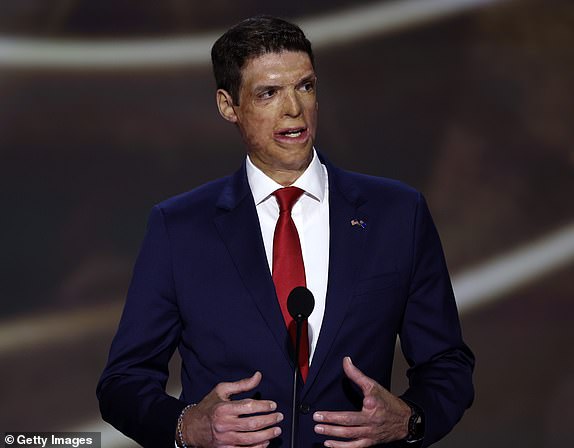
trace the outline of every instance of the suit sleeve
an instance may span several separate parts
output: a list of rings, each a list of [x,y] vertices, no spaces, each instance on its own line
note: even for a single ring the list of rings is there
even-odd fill
[[[175,295],[169,239],[162,210],[156,206],[151,212],[145,237],[136,263],[119,327],[111,346],[108,363],[97,386],[97,394],[103,419],[145,447],[173,446],[178,416],[186,404],[166,394],[165,389],[168,377],[168,363],[180,339],[181,325]]]
[[[461,330],[454,296],[446,264],[439,237],[423,197],[419,194],[417,203],[413,236],[412,257],[412,266],[408,298],[400,333],[402,351],[410,367],[407,373],[409,380],[409,388],[402,397],[417,405],[425,412],[425,436],[422,446],[426,447],[440,439],[449,432],[460,419],[473,400],[474,392],[472,381],[472,373],[474,366],[474,356],[462,339]]]

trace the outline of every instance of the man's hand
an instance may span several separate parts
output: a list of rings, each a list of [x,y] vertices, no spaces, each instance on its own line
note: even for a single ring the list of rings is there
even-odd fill
[[[266,448],[270,440],[281,434],[281,429],[276,424],[284,419],[280,412],[273,412],[277,407],[276,403],[271,401],[247,399],[235,401],[231,401],[231,395],[252,390],[260,383],[262,376],[260,372],[256,372],[252,377],[233,382],[220,383],[195,406],[186,412],[182,424],[182,432],[186,445],[204,448],[245,446]]]
[[[358,412],[335,412],[319,411],[314,414],[314,420],[318,423],[315,427],[315,431],[319,434],[347,439],[346,441],[326,440],[325,446],[335,448],[353,448],[366,447],[381,443],[404,439],[408,433],[408,422],[411,412],[410,407],[404,402],[372,379],[363,374],[358,368],[353,365],[350,358],[346,357],[343,362],[343,368],[347,377],[360,387],[364,396],[362,410]]]

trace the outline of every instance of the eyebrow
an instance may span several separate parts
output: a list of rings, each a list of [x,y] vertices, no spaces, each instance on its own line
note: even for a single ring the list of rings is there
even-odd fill
[[[279,89],[284,87],[286,85],[280,84],[266,84],[257,86],[253,89],[255,94],[261,93],[271,89]],[[316,74],[313,72],[306,75],[296,82],[295,85],[303,84],[309,82],[316,82],[317,78]]]
[[[309,82],[315,82],[317,81],[317,77],[315,73],[312,73],[302,78],[298,84]]]

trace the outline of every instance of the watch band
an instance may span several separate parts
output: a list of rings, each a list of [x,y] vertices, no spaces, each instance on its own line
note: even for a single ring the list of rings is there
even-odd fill
[[[408,422],[408,435],[404,440],[410,447],[422,441],[424,437],[424,414],[422,410],[415,405],[409,402],[407,403],[411,409],[411,415]]]

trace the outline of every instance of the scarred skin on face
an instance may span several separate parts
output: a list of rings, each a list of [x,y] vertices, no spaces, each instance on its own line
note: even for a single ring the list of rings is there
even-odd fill
[[[316,94],[317,79],[311,62],[307,54],[303,52],[284,51],[279,53],[270,53],[248,60],[242,71],[242,81],[239,93],[239,104],[235,104],[229,92],[222,89],[217,90],[217,102],[220,113],[227,120],[237,125],[247,147],[247,151],[253,163],[266,174],[280,184],[286,186],[292,184],[304,171],[312,159],[316,131],[318,106]]]

